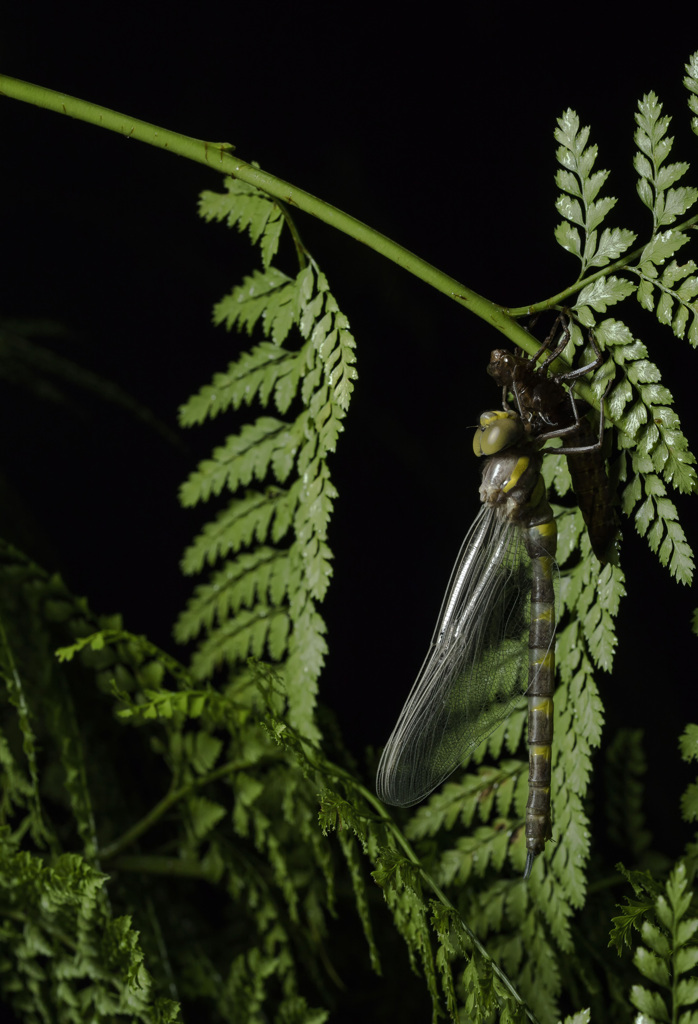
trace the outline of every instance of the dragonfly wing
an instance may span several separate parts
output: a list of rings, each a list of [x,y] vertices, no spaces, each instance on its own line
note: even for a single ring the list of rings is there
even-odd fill
[[[377,776],[377,793],[385,803],[407,807],[424,799],[459,766],[467,754],[509,715],[528,687],[528,634],[530,623],[531,565],[518,527],[499,515],[492,507],[484,506],[467,534],[453,570],[428,653],[381,758]]]

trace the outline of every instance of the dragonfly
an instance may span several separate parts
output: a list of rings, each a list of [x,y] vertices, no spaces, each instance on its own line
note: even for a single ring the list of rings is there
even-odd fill
[[[586,365],[569,371],[547,375],[549,366],[563,351],[570,339],[569,320],[561,313],[536,354],[528,359],[502,349],[492,351],[487,371],[502,388],[504,409],[508,408],[507,393],[511,392],[520,415],[541,442],[558,436],[566,439],[562,446],[549,451],[567,456],[573,490],[586,525],[592,549],[601,563],[617,562],[616,542],[618,526],[613,504],[611,488],[602,451],[604,432],[604,403],[602,398],[598,433],[594,433],[589,423],[582,417],[572,389],[578,379],[596,370],[604,361],[591,332],[589,338],[595,358]],[[537,362],[547,349],[549,353],[539,367]],[[561,326],[560,341],[555,339]]]
[[[505,409],[483,413],[473,441],[475,455],[485,458],[480,495],[483,504],[463,542],[448,584],[429,650],[379,762],[376,782],[378,795],[387,804],[409,807],[423,800],[460,765],[466,756],[528,698],[529,794],[525,818],[526,863],[523,878],[530,876],[534,860],[551,837],[550,791],[553,718],[556,551],[557,528],[543,482],[541,440],[517,411]]]

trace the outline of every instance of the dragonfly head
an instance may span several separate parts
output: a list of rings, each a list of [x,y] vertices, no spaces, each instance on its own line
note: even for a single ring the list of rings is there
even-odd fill
[[[483,413],[480,418],[480,422],[473,439],[473,448],[476,456],[488,456],[496,454],[517,443],[525,434],[524,424],[518,414],[512,411],[495,410]]]
[[[491,351],[490,362],[487,368],[487,373],[501,386],[511,387],[514,381],[516,374],[516,370],[519,360],[515,355],[503,349],[499,349]]]

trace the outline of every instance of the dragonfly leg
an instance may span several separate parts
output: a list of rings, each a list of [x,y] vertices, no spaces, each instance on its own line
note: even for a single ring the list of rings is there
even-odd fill
[[[604,363],[604,358],[602,353],[596,343],[593,331],[588,331],[588,338],[594,352],[595,357],[592,361],[585,365],[576,369],[566,371],[553,375],[553,379],[566,384],[571,388],[571,382],[597,370]]]
[[[566,448],[564,446],[551,450],[558,454],[581,454],[587,452],[597,451],[601,449],[603,445],[605,420],[605,411],[604,404],[612,386],[614,380],[610,380],[600,401],[599,427],[597,439],[593,444],[575,446]],[[572,387],[569,391],[570,402],[572,407],[576,422],[573,426],[573,430],[579,428],[581,422],[575,401]],[[558,433],[553,436],[563,436],[562,433]],[[568,433],[573,432],[568,429]]]

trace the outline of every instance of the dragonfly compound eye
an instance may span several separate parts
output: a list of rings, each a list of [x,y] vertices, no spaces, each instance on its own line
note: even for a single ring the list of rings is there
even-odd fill
[[[480,425],[476,431],[473,441],[473,449],[477,456],[487,456],[496,454],[516,443],[520,440],[524,432],[522,421],[517,414],[511,411],[498,410],[483,413],[480,418]]]

